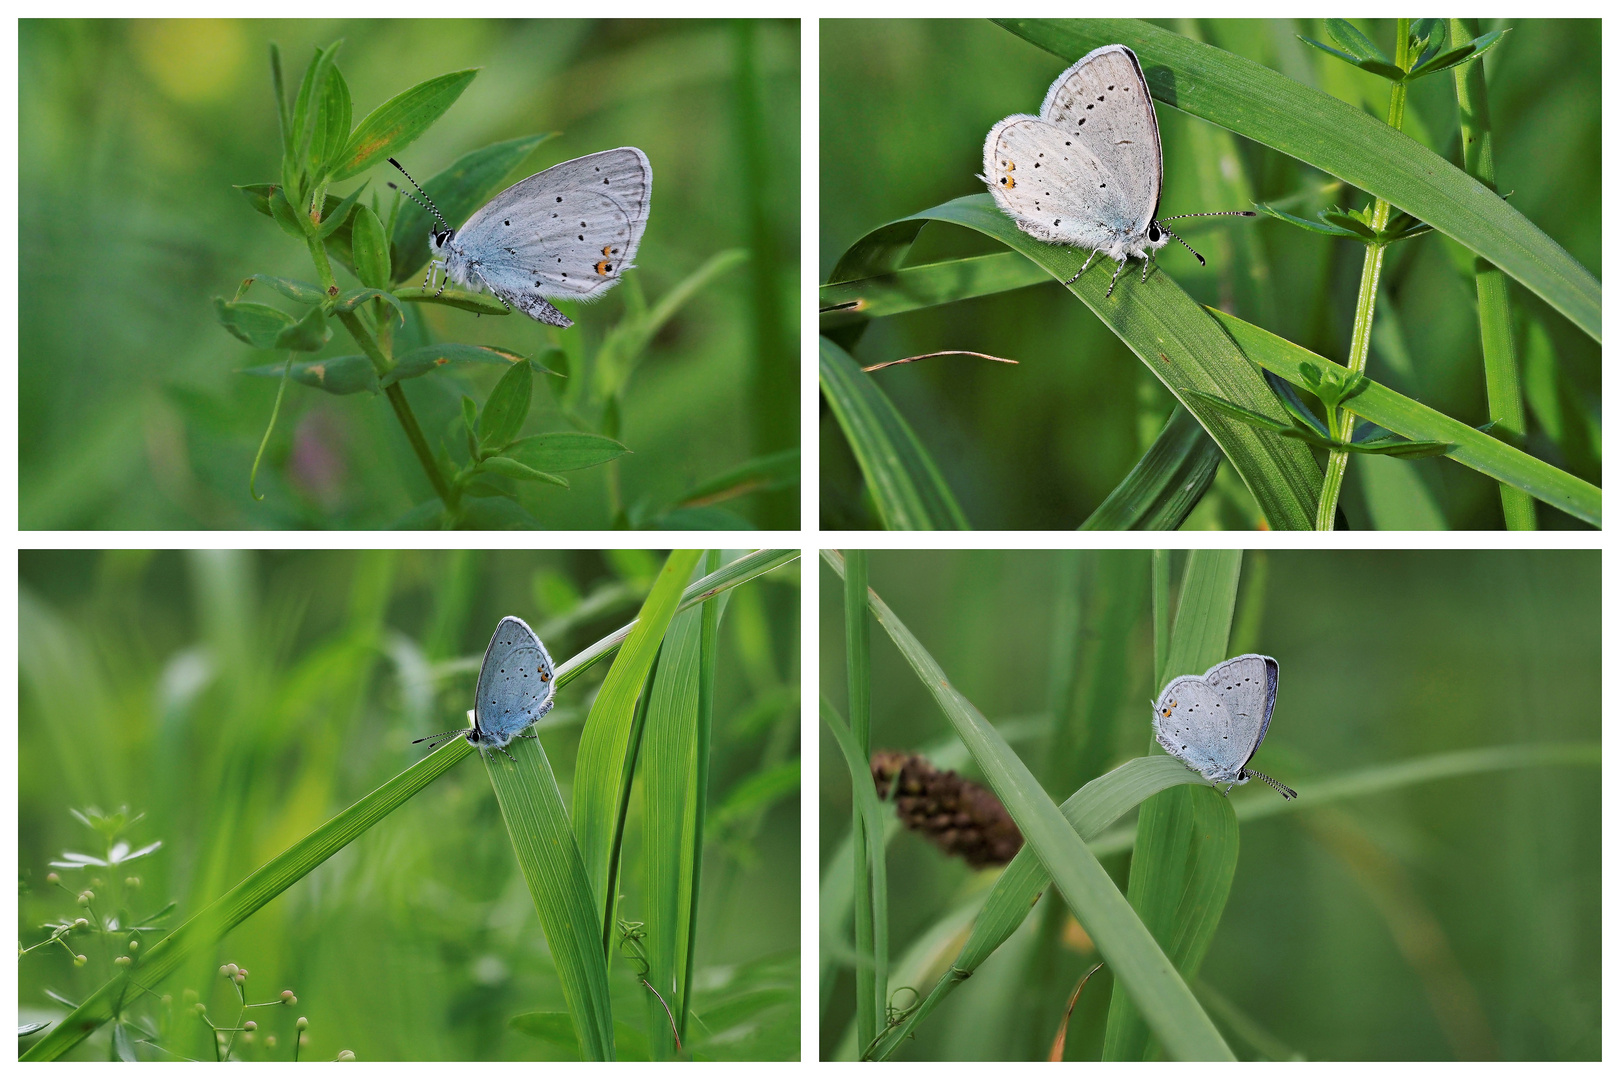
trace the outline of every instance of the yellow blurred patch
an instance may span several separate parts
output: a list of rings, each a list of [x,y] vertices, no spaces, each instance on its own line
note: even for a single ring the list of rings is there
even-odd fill
[[[1070,915],[1066,920],[1062,932],[1062,943],[1067,947],[1083,955],[1089,955],[1095,952],[1095,944],[1083,927]]]
[[[185,103],[206,103],[222,99],[235,89],[241,78],[247,50],[240,24],[223,20],[151,20],[131,23],[131,47],[143,71],[171,98]]]

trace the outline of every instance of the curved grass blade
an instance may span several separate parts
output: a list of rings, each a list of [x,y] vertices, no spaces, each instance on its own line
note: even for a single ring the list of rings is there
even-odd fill
[[[1161,948],[1082,841],[1021,760],[967,699],[958,693],[933,658],[874,591],[868,590],[869,606],[941,708],[1024,835],[1027,844],[1047,868],[1077,919],[1087,928],[1120,985],[1128,991],[1171,1056],[1178,1060],[1233,1060],[1231,1052]],[[823,558],[840,574],[844,563],[837,552],[823,551]]]
[[[1048,274],[1012,251],[992,254],[904,267],[879,276],[824,285],[820,290],[820,324],[823,331],[869,319],[888,316],[1047,282]]]
[[[1052,881],[1036,853],[1026,845],[1001,873],[974,921],[972,931],[947,972],[937,982],[924,1001],[901,1025],[886,1034],[872,1058],[885,1059],[910,1035],[911,1031],[1000,947],[1018,929]],[[1133,759],[1084,785],[1060,806],[1064,817],[1088,845],[1118,819],[1155,794],[1179,785],[1203,783],[1202,778],[1166,755]]]
[[[602,917],[599,927],[604,935],[614,924],[614,879],[639,731],[634,726],[637,700],[701,551],[672,551],[642,607],[636,623],[596,696],[582,734],[575,767],[573,790],[573,823],[586,871]],[[598,944],[605,956],[609,942],[604,936]]]
[[[971,527],[928,453],[886,395],[846,352],[827,338],[820,339],[820,378],[822,391],[858,461],[884,526],[893,530],[967,529]]]
[[[1207,430],[1249,488],[1273,529],[1311,529],[1323,476],[1311,452],[1297,442],[1235,422],[1198,402],[1179,397],[1183,388],[1197,389],[1270,415],[1279,407],[1259,372],[1244,362],[1192,299],[1159,268],[1143,283],[1136,272],[1121,275],[1112,297],[1105,296],[1113,265],[1104,259],[1069,287],[1150,369]],[[831,276],[836,281],[888,272],[898,265],[926,221],[943,221],[973,229],[1015,250],[1062,282],[1071,278],[1085,262],[1087,253],[1039,241],[1019,230],[986,193],[960,198],[874,230],[847,249]]]
[[[1177,405],[1157,438],[1130,472],[1079,527],[1080,531],[1105,530],[1177,530],[1210,487],[1222,458],[1220,449],[1189,412]]]
[[[1249,60],[1137,20],[1113,19],[1058,20],[1002,19],[997,24],[1070,63],[1100,45],[1123,42],[1137,53],[1155,100],[1270,147],[1342,179],[1443,232],[1525,285],[1601,343],[1601,285],[1587,269],[1506,201],[1458,167],[1362,110]]]
[[[1499,481],[1510,484],[1587,523],[1601,528],[1601,489],[1478,430],[1368,379],[1367,384],[1346,406],[1357,415],[1414,442],[1450,443],[1456,447],[1445,455]],[[1282,378],[1310,390],[1343,378],[1345,368],[1296,344],[1228,314],[1207,309],[1252,361]]]

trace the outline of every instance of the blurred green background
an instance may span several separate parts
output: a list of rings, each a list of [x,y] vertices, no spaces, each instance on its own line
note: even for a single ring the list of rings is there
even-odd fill
[[[1017,368],[956,356],[892,368],[875,376],[924,441],[975,528],[1073,529],[1121,481],[1164,424],[1172,398],[1138,360],[1071,295],[1053,283],[874,321],[854,352],[863,365],[952,348],[1020,360]],[[1070,64],[985,21],[821,21],[821,281],[856,239],[887,222],[986,188],[978,179],[985,135],[1004,115],[1036,112],[1050,83]],[[1513,28],[1485,59],[1499,186],[1514,206],[1601,279],[1601,38],[1598,22],[1510,20],[1482,22],[1482,29]],[[1340,363],[1347,357],[1363,248],[1318,237],[1275,220],[1214,218],[1175,226],[1210,262],[1204,269],[1176,243],[1160,252],[1161,268],[1201,303],[1218,306]],[[1369,376],[1471,425],[1487,421],[1471,255],[1436,233],[1388,249],[1376,319]],[[1165,159],[1161,215],[1246,208],[1256,198],[1312,220],[1318,208],[1367,206],[1371,199],[1294,160],[1161,104],[1157,108]],[[1529,452],[1599,484],[1600,346],[1525,290],[1512,286],[1530,415]],[[1357,456],[1341,503],[1352,527],[1501,528],[1503,518],[1495,482],[1449,460],[1402,462]],[[1385,119],[1390,85],[1302,43],[1296,34],[1327,40],[1321,20],[1160,20],[1165,28],[1231,51]],[[835,421],[823,406],[821,505],[825,527],[873,528],[877,522],[860,497],[861,477]],[[1459,161],[1456,92],[1450,72],[1412,84],[1403,131],[1449,160]],[[1223,464],[1214,489],[1185,527],[1254,527],[1255,506],[1240,480]],[[910,262],[1005,250],[967,230],[935,224],[924,229]],[[1393,48],[1395,20],[1356,20],[1385,51]],[[1542,527],[1579,527],[1571,518],[1539,505]]]
[[[799,35],[797,20],[757,23],[649,21],[23,21],[19,24],[20,378],[20,520],[23,528],[383,528],[433,493],[387,402],[366,394],[339,397],[292,384],[257,485],[265,502],[249,498],[248,475],[276,395],[277,381],[237,373],[286,356],[252,349],[217,325],[212,305],[253,272],[312,280],[310,256],[231,186],[276,181],[280,150],[267,47],[278,42],[291,95],[315,49],[345,39],[337,60],[352,92],[355,120],[419,81],[467,67],[482,69],[451,110],[400,158],[423,181],[469,151],[513,137],[556,131],[510,177],[511,182],[563,160],[628,143],[645,149],[655,172],[653,207],[635,271],[600,303],[576,311],[574,334],[591,353],[637,289],[653,304],[718,252],[742,247],[754,256],[704,287],[654,338],[627,394],[620,438],[634,452],[620,461],[625,499],[673,500],[701,481],[798,441]],[[527,318],[483,318],[437,306],[405,305],[439,340],[470,341],[532,354],[561,337]],[[548,528],[607,527],[606,467],[570,474],[573,490],[524,484],[524,505]],[[430,443],[458,416],[462,392],[483,402],[500,370],[477,364],[403,384]],[[762,527],[797,527],[797,494],[787,490],[725,504]],[[526,433],[567,429],[550,387],[538,386]],[[396,177],[385,163],[333,192],[344,196],[368,178],[370,193]],[[325,354],[358,352],[340,327]],[[249,299],[289,308],[262,286]]]
[[[45,939],[42,923],[80,914],[72,897],[44,880],[64,851],[103,853],[100,839],[68,813],[88,806],[146,814],[125,836],[133,848],[161,840],[162,849],[129,865],[142,884],[125,896],[137,917],[178,900],[171,928],[308,832],[425,754],[411,739],[465,724],[483,651],[498,618],[516,612],[532,624],[559,663],[633,618],[664,558],[651,552],[255,552],[23,551],[21,558],[19,785],[19,943]],[[559,1056],[559,1049],[507,1027],[513,1014],[566,1008],[536,912],[483,766],[473,759],[454,769],[162,984],[180,1014],[184,989],[202,991],[217,1023],[232,1024],[238,1011],[216,967],[230,961],[250,970],[249,1001],[266,1001],[291,986],[298,1006],[250,1013],[281,1047],[249,1046],[247,1056],[289,1060],[292,1020],[310,1019],[308,1059],[327,1060],[350,1048],[363,1060],[530,1059]],[[799,816],[796,784],[770,798],[743,798],[762,778],[798,764],[798,568],[793,564],[733,591],[719,630],[707,855],[699,906],[694,1013],[743,989],[792,988],[779,1005],[746,1010],[726,1040],[709,1044],[743,1059],[798,1059]],[[100,942],[75,939],[90,962],[80,969],[55,945],[19,960],[21,1021],[59,1019],[68,1012],[48,992],[80,1002],[112,972]],[[603,662],[566,687],[539,732],[567,801],[581,726],[609,665]],[[646,995],[617,953],[611,971],[616,1020],[640,1027],[648,1014]],[[633,794],[625,850],[625,918],[641,897],[640,792]],[[209,1059],[206,1028],[181,1015],[164,1043],[177,1053]],[[107,1059],[110,1028],[103,1028],[73,1056]],[[124,893],[122,871],[95,890],[103,907]],[[60,871],[75,893],[89,875]],[[136,1016],[162,1015],[151,1001]]]
[[[1210,1014],[1240,1058],[1592,1060],[1600,1059],[1601,779],[1597,768],[1564,766],[1489,772],[1424,783],[1245,823],[1234,887],[1195,990],[1207,1004],[1212,989],[1234,1012]],[[1600,554],[1594,551],[1247,552],[1228,652],[1275,655],[1281,672],[1274,718],[1255,765],[1306,795],[1328,776],[1450,751],[1518,744],[1600,742]],[[869,582],[1061,802],[1084,780],[1148,751],[1153,684],[1148,552],[871,552]],[[1024,927],[917,1029],[899,1057],[932,1060],[1045,1059],[1072,986],[1097,956],[1074,945],[1076,925],[1064,916],[1063,945],[1043,954],[1035,934],[1056,894],[1050,889]],[[994,882],[903,829],[888,849],[891,956],[899,957],[944,917]],[[877,622],[871,625],[872,747],[918,751],[956,742],[949,723]],[[1062,699],[1103,719],[1093,730],[1098,765],[1056,788],[1050,772],[1074,747],[1046,747],[1049,701]],[[821,566],[821,687],[836,708],[846,708],[841,579]],[[820,736],[822,867],[850,829],[849,781],[835,742]],[[1068,1060],[1096,1060],[1109,999],[1107,967],[1087,987],[1068,1033]],[[823,994],[822,1057],[838,1054],[853,1010],[853,980],[846,967]],[[1057,651],[1056,596],[1078,596],[1082,620],[1074,652]],[[1129,855],[1103,860],[1123,888]],[[1256,783],[1233,794],[1275,796]],[[1174,553],[1172,583],[1179,583],[1184,555]]]

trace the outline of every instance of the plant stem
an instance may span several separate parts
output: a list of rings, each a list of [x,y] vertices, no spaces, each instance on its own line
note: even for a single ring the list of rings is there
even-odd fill
[[[1511,322],[1511,309],[1506,274],[1485,260],[1476,257],[1474,266],[1489,416],[1496,421],[1495,433],[1511,444],[1521,444],[1526,428],[1525,411]],[[1482,60],[1473,60],[1453,69],[1459,108],[1459,118],[1464,170],[1491,190],[1496,191],[1493,141]],[[1533,499],[1526,491],[1503,482],[1500,487],[1505,524],[1509,530],[1535,530],[1536,514]],[[1478,36],[1478,20],[1450,19],[1449,24],[1451,47],[1458,47]]]
[[[876,946],[876,922],[886,914],[874,911],[869,861],[869,846],[883,844],[883,836],[867,837],[857,801],[852,810],[853,828],[855,945],[858,956],[867,963],[856,966],[856,1005],[857,1046],[868,1048],[883,1026],[885,980],[880,969]],[[844,584],[845,634],[848,705],[852,735],[864,758],[870,759],[869,632],[867,609],[867,552],[846,549]]]
[[[1346,366],[1353,373],[1363,373],[1367,366],[1379,279],[1384,255],[1384,243],[1371,242],[1366,247],[1357,300],[1350,352]],[[1335,449],[1329,451],[1322,492],[1317,509],[1316,527],[1317,531],[1331,531],[1334,527],[1340,493],[1349,457],[1349,451]],[[1327,411],[1328,428],[1335,439],[1349,442],[1357,419],[1352,412],[1331,405]],[[1410,19],[1397,19],[1395,65],[1406,71],[1413,59],[1409,41]],[[1393,82],[1388,117],[1388,125],[1399,132],[1403,124],[1407,90],[1405,82]],[[1376,199],[1369,224],[1373,230],[1381,233],[1387,228],[1393,209],[1386,200]]]
[[[443,476],[399,383],[395,382],[386,388],[386,395],[431,484],[448,511],[453,513],[458,507],[458,491]],[[387,374],[393,368],[393,363],[355,312],[339,313],[338,318],[371,361],[379,376]]]

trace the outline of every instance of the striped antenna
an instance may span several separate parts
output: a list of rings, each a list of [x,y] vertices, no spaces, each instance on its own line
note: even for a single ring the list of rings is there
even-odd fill
[[[1246,768],[1242,771],[1246,776],[1258,778],[1273,788],[1287,800],[1297,798],[1297,792],[1268,776],[1253,769]]]
[[[408,172],[392,156],[387,160],[406,177],[422,196],[419,200],[409,192],[403,192],[410,197],[439,220],[444,230],[448,232],[453,231],[451,227],[427,194]],[[388,185],[399,190],[394,184]]]

